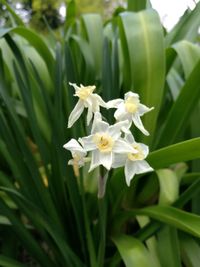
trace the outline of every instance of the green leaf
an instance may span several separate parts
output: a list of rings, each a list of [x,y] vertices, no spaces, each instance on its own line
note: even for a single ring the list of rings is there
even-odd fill
[[[191,73],[193,69],[200,59],[200,49],[198,45],[196,44],[194,44],[185,40],[183,40],[173,45],[173,47],[176,51],[182,63],[183,68],[184,72],[186,78],[188,78]]]
[[[2,255],[0,255],[0,265],[3,267],[25,267],[25,265],[20,263],[20,262],[14,260],[9,258],[9,257]]]
[[[96,72],[99,78],[100,78],[101,69],[102,63],[103,40],[103,26],[101,16],[97,14],[84,14],[86,15],[82,15],[82,24],[85,37],[87,40],[89,44],[93,58],[94,58]]]
[[[4,32],[0,32],[0,38],[9,33],[14,33],[24,38],[28,41],[30,45],[34,47],[40,56],[41,56],[45,63],[50,74],[51,76],[54,72],[54,59],[52,54],[48,47],[41,37],[33,31],[29,29],[22,27],[14,27],[16,28],[12,28],[2,31]]]
[[[122,45],[122,49],[124,57],[124,83],[125,91],[132,90],[139,94],[141,98],[141,102],[150,107],[154,107],[154,110],[149,113],[150,114],[145,115],[143,121],[146,129],[150,132],[151,136],[147,139],[141,135],[140,140],[151,143],[156,125],[158,115],[161,105],[163,94],[165,75],[165,62],[164,43],[163,32],[158,15],[154,10],[151,9],[137,13],[127,12],[120,14],[119,23],[120,36]]]
[[[75,42],[79,48],[82,55],[84,59],[84,64],[82,68],[81,69],[82,79],[82,83],[85,84],[91,84],[95,82],[94,80],[95,74],[95,65],[93,56],[91,52],[91,48],[89,44],[82,38],[81,37],[76,35],[72,35],[69,40],[70,44],[73,42]],[[79,63],[80,62],[76,62],[77,66]],[[79,58],[78,60],[80,60]]]
[[[158,241],[158,249],[162,267],[179,267],[183,266],[181,264],[180,251],[179,242],[177,234],[177,230],[174,228],[166,226],[166,227],[161,228],[157,235]]]
[[[37,226],[38,230],[43,229],[48,232],[56,244],[58,248],[59,248],[63,258],[65,260],[66,264],[73,264],[73,266],[79,267],[83,266],[83,265],[79,259],[72,250],[67,243],[65,238],[65,235],[61,228],[54,229],[53,227],[55,226],[54,221],[49,217],[43,213],[41,211],[39,208],[14,189],[5,188],[1,187],[3,189],[15,200],[18,205],[18,206],[31,220]]]
[[[180,241],[181,251],[183,262],[187,267],[197,267],[199,266],[200,258],[200,247],[198,243],[192,238],[190,236],[181,234],[180,237]]]
[[[4,204],[2,200],[0,200],[0,207],[2,214],[6,216],[12,224],[12,228],[15,233],[24,245],[29,252],[45,267],[45,266],[52,267],[54,266],[52,262],[47,256],[42,249],[31,235],[27,229],[26,229],[22,223],[10,209]]]
[[[162,148],[151,153],[147,159],[151,166],[155,169],[163,168],[175,163],[192,160],[192,159],[196,159],[200,157],[200,138],[194,138],[189,140],[182,142],[169,146]]]
[[[178,198],[179,188],[179,183],[178,178],[174,172],[172,170],[168,169],[161,169],[156,171],[160,185],[159,204],[171,204]]]
[[[178,23],[166,36],[166,46],[169,46],[174,43],[183,39],[191,41],[195,41],[198,33],[199,23],[199,17],[200,7],[200,3],[198,3],[197,5],[196,3],[196,8],[192,11],[187,11],[183,16]]]
[[[145,242],[148,249],[154,261],[154,263],[155,267],[161,267],[158,252],[158,245],[157,238],[154,236],[153,236],[147,240]],[[150,218],[146,216],[137,216],[136,218],[142,230],[150,221]],[[142,241],[141,238],[140,241]]]
[[[120,236],[112,238],[113,241],[117,247],[126,267],[131,267],[135,266],[146,267],[146,266],[151,267],[155,267],[154,262],[150,254],[142,242],[135,238],[128,236],[124,235],[120,235]]]
[[[183,79],[179,73],[175,68],[171,68],[171,69],[168,74],[167,77],[167,83],[169,87],[172,97],[174,101],[176,100],[184,84],[184,80]]]
[[[163,128],[162,133],[159,139],[159,143],[158,146],[164,146],[168,144],[173,143],[185,130],[188,125],[188,121],[190,117],[191,116],[195,106],[197,105],[200,95],[199,73],[200,69],[200,62],[199,60],[197,64],[188,78],[179,95],[179,96],[176,101],[173,105],[169,113]]]
[[[200,216],[187,212],[178,209],[173,207],[168,206],[164,206],[158,205],[160,206],[153,206],[134,211],[137,214],[141,214],[146,215],[159,221],[160,221],[165,224],[168,224],[179,229],[197,237],[200,237]]]
[[[128,10],[131,11],[140,11],[146,8],[146,4],[147,0],[128,0]]]
[[[1,1],[11,15],[14,20],[15,21],[17,25],[21,26],[25,26],[24,22],[23,21],[20,17],[20,16],[17,15],[7,2],[8,1],[2,0]]]

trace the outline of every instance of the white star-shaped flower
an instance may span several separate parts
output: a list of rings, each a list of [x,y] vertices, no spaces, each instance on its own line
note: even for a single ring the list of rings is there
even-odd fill
[[[131,92],[129,92],[125,94],[125,99],[117,99],[107,102],[107,108],[117,108],[117,109],[114,114],[115,119],[118,121],[125,120],[129,120],[129,122],[133,122],[136,127],[145,135],[149,135],[148,131],[144,128],[143,124],[140,118],[142,116],[146,113],[152,110],[154,108],[149,108],[146,106],[140,103],[139,95],[135,93]]]
[[[82,147],[75,139],[71,139],[70,141],[66,143],[63,147],[71,152],[72,156],[73,159],[69,160],[68,164],[73,166],[74,172],[76,176],[79,176],[79,168],[85,165],[85,163],[90,161],[91,160],[87,157],[86,156],[87,153]]]
[[[68,128],[72,127],[73,124],[78,120],[82,113],[84,109],[84,108],[88,108],[87,119],[87,124],[88,126],[92,118],[93,113],[94,113],[100,110],[100,106],[105,107],[106,107],[106,104],[98,94],[94,94],[93,91],[94,91],[96,87],[94,86],[86,86],[80,85],[80,87],[73,83],[68,83],[73,86],[75,90],[75,96],[79,97],[79,99],[77,103],[71,113],[68,120]]]
[[[127,153],[123,155],[118,156],[120,155],[115,154],[114,156],[114,160],[112,166],[114,168],[125,166],[125,177],[127,185],[130,186],[131,181],[135,175],[136,174],[140,174],[145,173],[151,171],[153,171],[153,168],[149,165],[145,159],[147,156],[149,152],[148,146],[144,144],[140,143],[136,143],[132,134],[127,134],[125,137],[126,142],[130,144],[136,151],[136,153]]]
[[[122,153],[132,153],[137,152],[132,146],[122,139],[120,138],[121,134],[121,129],[127,125],[128,121],[119,122],[111,126],[107,123],[101,120],[101,116],[98,112],[95,117],[92,129],[92,134],[86,137],[80,138],[79,140],[83,147],[87,151],[91,151],[92,155],[91,156],[91,160],[90,171],[91,171],[98,166],[102,165],[108,170],[110,170],[113,162],[113,158],[115,153],[121,154]]]

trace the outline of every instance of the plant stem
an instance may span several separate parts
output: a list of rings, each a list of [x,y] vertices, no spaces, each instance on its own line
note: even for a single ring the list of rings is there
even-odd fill
[[[86,239],[89,256],[90,266],[93,267],[98,267],[97,262],[95,249],[93,240],[90,228],[90,224],[89,222],[87,210],[85,196],[84,186],[83,177],[84,179],[83,174],[81,169],[80,174],[80,188],[82,200],[83,208],[84,220],[86,235]]]
[[[106,210],[107,212],[106,203],[106,199],[104,195],[105,191],[105,187],[108,174],[105,175],[105,172],[103,167],[100,167],[100,169],[99,186],[100,186],[98,194],[99,199],[98,201],[99,213],[99,217],[100,235],[100,242],[98,252],[98,267],[103,267],[104,265],[105,253],[106,235]]]

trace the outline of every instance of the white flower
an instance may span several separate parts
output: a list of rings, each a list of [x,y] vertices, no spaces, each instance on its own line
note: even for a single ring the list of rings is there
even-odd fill
[[[79,172],[78,168],[84,166],[84,164],[90,160],[88,157],[85,157],[87,153],[86,152],[81,146],[75,139],[71,139],[70,141],[66,143],[63,147],[71,152],[73,159],[69,160],[68,164],[73,166],[74,172],[76,176],[79,176]]]
[[[116,168],[121,167],[125,165],[125,177],[127,185],[130,186],[130,183],[133,178],[135,174],[140,174],[145,173],[151,171],[153,171],[152,167],[144,160],[147,156],[149,152],[148,146],[145,145],[141,143],[136,143],[131,133],[125,136],[125,138],[126,142],[130,144],[136,151],[136,153],[127,153],[123,155],[120,155],[120,158],[116,153],[114,157],[114,161],[111,167]]]
[[[93,113],[94,113],[100,110],[100,106],[106,107],[106,104],[99,95],[93,93],[96,87],[94,86],[86,86],[80,85],[80,87],[73,83],[68,83],[73,86],[75,90],[75,96],[79,97],[79,99],[77,103],[71,113],[69,117],[68,124],[68,128],[72,127],[73,124],[78,120],[84,109],[84,108],[88,108],[87,119],[87,124],[88,126],[92,118]]]
[[[112,101],[107,102],[107,108],[117,108],[117,109],[114,114],[115,119],[118,121],[125,120],[129,120],[131,123],[133,120],[134,125],[139,129],[140,129],[143,134],[148,135],[149,135],[148,131],[145,129],[140,118],[142,116],[146,113],[152,110],[154,108],[149,108],[146,106],[140,103],[139,95],[135,93],[131,92],[129,92],[125,94],[125,98],[124,100],[120,99],[110,100]]]
[[[80,138],[79,140],[82,145],[86,151],[92,151],[90,170],[91,171],[98,166],[102,165],[108,170],[110,170],[113,160],[114,153],[134,153],[136,150],[129,144],[120,138],[121,134],[121,128],[127,125],[128,121],[119,122],[111,126],[107,123],[101,120],[101,115],[98,113],[96,113],[92,129],[92,134],[86,137]]]

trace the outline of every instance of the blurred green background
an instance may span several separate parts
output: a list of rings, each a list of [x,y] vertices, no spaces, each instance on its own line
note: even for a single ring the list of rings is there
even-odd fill
[[[32,27],[37,29],[41,31],[45,31],[48,24],[52,29],[56,29],[64,23],[67,8],[70,1],[66,1],[60,0],[56,1],[52,0],[23,0],[19,1],[15,0],[14,1],[8,0],[6,1],[22,19],[26,23]],[[102,15],[106,19],[110,17],[116,8],[122,8],[126,6],[126,1],[122,0],[76,0],[76,15],[79,16],[84,13],[98,13]],[[0,26],[10,25],[9,14],[4,5],[0,2]]]

